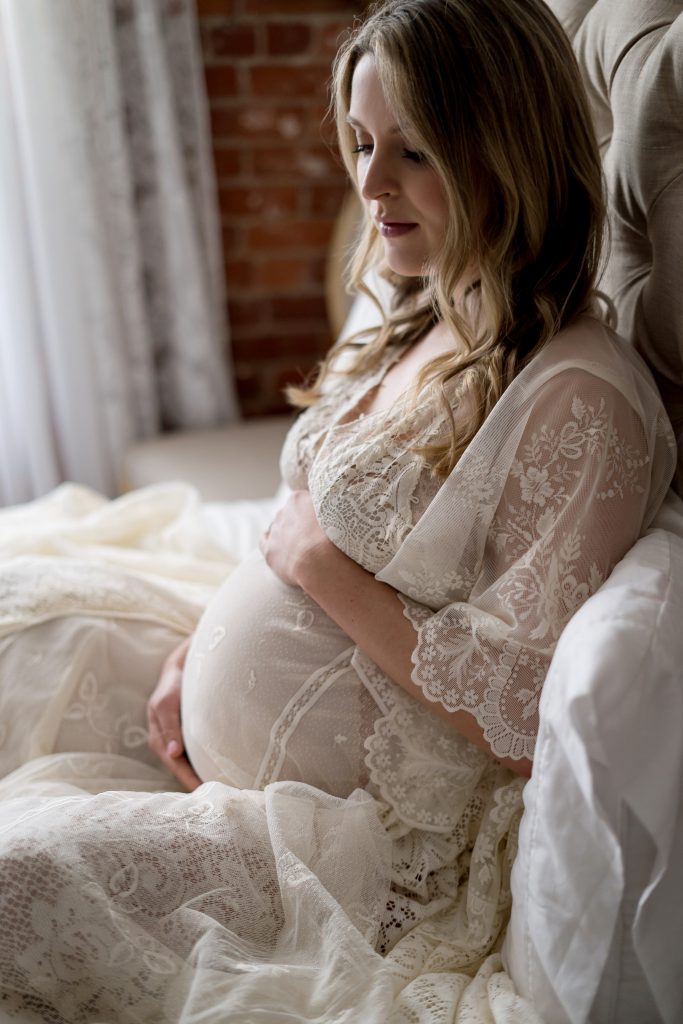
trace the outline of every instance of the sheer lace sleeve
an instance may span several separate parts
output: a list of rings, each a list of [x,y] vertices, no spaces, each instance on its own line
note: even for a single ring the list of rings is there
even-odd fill
[[[584,370],[567,370],[551,378],[539,389],[517,442],[505,462],[507,474],[469,577],[471,588],[465,599],[453,601],[437,611],[403,596],[405,612],[417,631],[412,678],[428,698],[450,710],[467,710],[474,715],[496,757],[532,758],[538,722],[539,696],[556,642],[567,620],[604,580],[643,530],[644,511],[650,494],[652,431],[617,388]],[[487,490],[489,479],[471,480],[469,486]]]

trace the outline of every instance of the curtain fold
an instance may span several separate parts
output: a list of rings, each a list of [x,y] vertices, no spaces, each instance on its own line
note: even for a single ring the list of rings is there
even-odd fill
[[[227,331],[218,210],[194,6],[190,0],[5,0],[0,7],[0,504],[30,501],[66,479],[84,483],[109,496],[116,493],[121,456],[129,444],[164,429],[208,426],[236,418],[237,406],[226,357]]]

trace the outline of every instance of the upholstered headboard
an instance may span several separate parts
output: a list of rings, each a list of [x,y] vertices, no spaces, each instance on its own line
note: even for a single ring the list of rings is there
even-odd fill
[[[634,344],[650,365],[664,398],[679,444],[678,492],[683,494],[683,3],[678,0],[547,0],[573,41],[589,93],[603,157],[610,212],[611,250],[602,288],[617,305],[619,332]]]
[[[601,287],[614,302],[618,315],[618,331],[639,349],[653,371],[675,429],[679,447],[678,491],[683,496],[683,0],[546,0],[573,41],[587,87],[603,156],[610,214],[611,250]],[[341,285],[343,264],[358,229],[359,204],[351,192],[340,215],[327,274],[328,300],[332,324],[338,334],[350,305]],[[376,311],[361,298],[344,333],[375,321]]]

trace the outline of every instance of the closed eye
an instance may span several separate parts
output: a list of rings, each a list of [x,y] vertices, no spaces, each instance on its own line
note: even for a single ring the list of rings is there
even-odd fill
[[[404,149],[402,154],[404,158],[419,164],[424,163],[426,159],[423,153]],[[372,144],[366,143],[368,144],[359,144],[351,150],[353,154],[369,154],[373,148]]]
[[[425,155],[417,151],[411,151],[404,148],[403,155],[405,158],[417,163],[422,163],[426,160]]]

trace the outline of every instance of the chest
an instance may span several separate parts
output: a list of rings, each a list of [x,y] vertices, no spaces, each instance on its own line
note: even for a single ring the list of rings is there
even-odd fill
[[[336,419],[332,408],[326,417],[324,408],[314,407],[295,424],[283,452],[281,466],[284,480],[293,489],[304,487],[310,491],[319,521],[327,534],[339,548],[369,571],[376,572],[386,565],[432,500],[440,484],[414,446],[433,428],[432,418],[421,409],[407,424],[394,407],[365,412],[359,408],[368,394],[367,390]],[[376,395],[377,382],[368,390]]]
[[[365,395],[363,401],[359,403],[358,410],[366,414],[388,410],[413,386],[423,368],[434,358],[456,352],[459,343],[444,324],[438,323],[424,337],[407,351],[389,368],[375,387]]]

